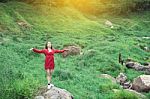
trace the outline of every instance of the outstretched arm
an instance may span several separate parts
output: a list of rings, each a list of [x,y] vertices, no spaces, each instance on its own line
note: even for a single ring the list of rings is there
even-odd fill
[[[62,53],[66,50],[56,50],[55,48],[54,52],[57,53]]]
[[[30,49],[37,53],[44,53],[44,50],[39,50],[35,48]]]
[[[59,50],[55,49],[54,52],[57,53],[62,53],[66,51],[68,51],[68,49]]]

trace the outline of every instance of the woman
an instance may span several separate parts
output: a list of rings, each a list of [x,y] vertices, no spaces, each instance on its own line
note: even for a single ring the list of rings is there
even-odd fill
[[[31,48],[30,50],[32,50],[37,53],[40,53],[45,54],[45,63],[44,67],[45,65],[45,70],[47,75],[48,85],[48,89],[49,89],[53,86],[55,85],[51,84],[51,77],[54,70],[54,65],[55,67],[54,60],[54,54],[57,53],[64,53],[62,52],[69,50],[67,49],[59,50],[53,49],[51,42],[47,42],[45,45],[45,49],[39,50],[35,48]]]

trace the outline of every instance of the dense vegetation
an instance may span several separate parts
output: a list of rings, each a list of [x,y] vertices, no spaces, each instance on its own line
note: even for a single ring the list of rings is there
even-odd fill
[[[83,11],[83,9],[62,5],[62,2],[59,6],[56,4],[52,6],[46,5],[49,3],[43,4],[38,4],[32,0],[30,0],[34,2],[25,1],[28,3],[19,2],[8,0],[12,2],[0,3],[0,54],[0,86],[1,90],[0,91],[2,99],[25,99],[32,98],[33,94],[38,90],[38,87],[46,85],[47,83],[45,76],[45,72],[43,67],[44,61],[44,55],[36,54],[28,50],[32,47],[35,47],[41,49],[43,48],[46,41],[51,41],[55,49],[62,49],[64,45],[76,44],[82,47],[83,55],[71,56],[64,58],[59,54],[55,56],[55,64],[56,66],[52,81],[57,87],[63,88],[69,91],[74,95],[75,99],[121,99],[138,99],[138,97],[133,94],[123,91],[116,93],[113,92],[112,89],[117,89],[122,90],[119,85],[111,83],[109,80],[100,78],[99,75],[105,73],[109,74],[115,77],[121,72],[125,72],[129,80],[131,80],[141,74],[144,74],[144,72],[139,72],[125,68],[125,67],[118,63],[118,54],[122,53],[124,59],[131,58],[140,63],[150,62],[149,57],[150,53],[143,50],[144,46],[150,47],[149,43],[150,43],[149,39],[145,39],[142,37],[149,37],[150,28],[150,15],[149,11],[143,11],[131,13],[126,15],[122,15],[121,13],[126,12],[125,7],[130,8],[125,3],[140,2],[144,2],[143,0],[120,0],[116,2],[112,2],[115,0],[109,0],[109,3],[104,0],[97,4],[104,3],[109,4],[103,7],[104,11],[99,10],[101,6],[96,7],[96,9],[94,5],[94,10],[96,10],[96,16],[91,14],[89,10]],[[108,27],[104,24],[106,20],[110,21],[114,24],[114,28],[112,29]],[[115,8],[119,9],[118,6],[123,7],[119,13]],[[143,93],[149,98],[150,98],[150,93]],[[23,22],[25,25],[19,25],[18,22]],[[107,9],[110,7],[115,7],[110,10]],[[114,16],[109,14],[113,12]],[[90,13],[81,13],[83,12],[88,12]],[[1,0],[6,2],[7,0]],[[114,3],[119,3],[120,5],[116,4]],[[124,6],[121,4],[125,4]],[[56,2],[55,0],[52,1]]]
[[[105,13],[109,11],[109,14],[111,10],[111,13],[119,14],[123,14],[135,11],[148,10],[150,9],[150,0],[1,0],[1,2],[16,1],[21,1],[31,4],[43,4],[45,5],[62,7],[66,6],[70,6],[74,7],[83,12],[96,14],[99,13],[103,13],[101,12]]]

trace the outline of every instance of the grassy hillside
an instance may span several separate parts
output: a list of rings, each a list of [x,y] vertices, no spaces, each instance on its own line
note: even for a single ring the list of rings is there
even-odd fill
[[[137,96],[131,94],[126,92],[120,93],[117,95],[113,93],[112,89],[122,89],[118,85],[114,84],[109,81],[105,79],[100,78],[99,75],[105,73],[109,74],[115,77],[121,72],[125,72],[129,79],[131,80],[141,74],[144,74],[144,72],[139,72],[125,68],[118,63],[118,56],[119,52],[122,53],[124,59],[131,58],[141,63],[150,62],[149,58],[150,54],[142,49],[140,48],[145,46],[150,47],[150,43],[149,39],[145,39],[141,37],[150,37],[150,20],[149,16],[150,14],[148,11],[137,13],[132,13],[127,16],[114,16],[107,14],[100,15],[96,16],[89,15],[85,15],[75,9],[66,7],[60,7],[62,8],[54,7],[51,8],[43,5],[39,6],[34,6],[19,2],[10,2],[6,3],[0,3],[0,54],[1,52],[0,59],[0,86],[1,90],[0,91],[2,99],[25,99],[32,98],[33,94],[38,90],[38,87],[46,85],[47,83],[45,76],[44,66],[44,55],[35,54],[28,49],[35,47],[40,49],[44,48],[45,41],[51,41],[55,49],[62,49],[64,45],[73,44],[81,45],[83,54],[84,55],[70,56],[64,59],[60,54],[55,55],[55,71],[53,75],[52,81],[54,85],[67,90],[73,94],[76,99],[121,99],[118,97],[122,97],[122,99],[138,99]],[[112,29],[104,25],[105,20],[110,20],[114,24],[114,28]],[[21,21],[27,25],[23,26],[17,23]],[[146,94],[150,99],[150,93],[143,93]]]

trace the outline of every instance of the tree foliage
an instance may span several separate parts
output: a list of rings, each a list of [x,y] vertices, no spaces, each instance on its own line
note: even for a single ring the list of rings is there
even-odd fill
[[[0,2],[17,1],[22,1],[30,4],[41,5],[49,5],[51,8],[51,6],[60,7],[68,6],[73,7],[79,10],[80,11],[88,13],[103,13],[108,12],[121,14],[130,12],[134,11],[145,10],[149,10],[150,8],[150,0],[0,0]]]

